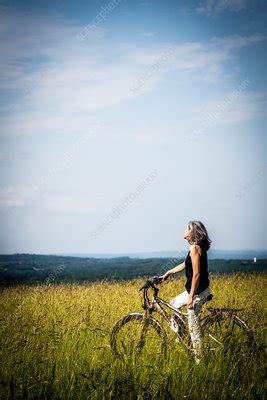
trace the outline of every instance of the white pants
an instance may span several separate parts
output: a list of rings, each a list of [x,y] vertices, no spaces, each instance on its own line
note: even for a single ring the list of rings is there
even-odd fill
[[[198,294],[194,295],[193,300],[193,309],[187,309],[188,317],[189,330],[193,346],[193,350],[196,358],[200,358],[202,351],[202,334],[200,324],[200,314],[202,306],[207,300],[207,298],[210,293],[210,289],[208,286],[205,290]],[[189,294],[186,290],[173,299],[172,299],[170,303],[174,308],[179,308],[187,304],[189,299]],[[177,332],[178,327],[172,316],[171,323],[171,329],[175,332]]]

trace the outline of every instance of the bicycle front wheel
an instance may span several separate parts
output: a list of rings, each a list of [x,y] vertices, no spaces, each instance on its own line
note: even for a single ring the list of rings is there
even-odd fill
[[[114,355],[121,358],[128,357],[132,355],[141,355],[150,359],[156,359],[166,355],[167,349],[167,338],[166,333],[157,320],[150,316],[145,319],[145,314],[139,313],[130,313],[116,323],[112,330],[110,338],[110,345]]]

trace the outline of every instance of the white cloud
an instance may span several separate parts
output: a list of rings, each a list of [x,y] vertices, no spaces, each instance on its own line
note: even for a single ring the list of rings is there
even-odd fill
[[[255,33],[249,36],[232,35],[227,37],[215,37],[206,42],[196,42],[174,43],[151,45],[147,48],[133,50],[128,54],[132,65],[143,66],[143,72],[140,74],[139,79],[146,75],[146,72],[152,71],[153,67],[159,66],[155,69],[160,71],[162,75],[169,71],[176,71],[181,74],[190,72],[190,80],[196,76],[201,80],[210,81],[214,82],[219,79],[221,80],[225,78],[224,68],[227,62],[233,59],[236,51],[242,48],[266,39],[266,37],[258,33]]]
[[[247,121],[251,119],[259,117],[260,118],[266,118],[267,100],[267,91],[260,92],[250,91],[252,92],[243,93],[233,105],[227,113],[226,118],[222,118],[222,122],[229,122],[227,123],[236,122],[240,122]]]
[[[221,12],[224,11],[238,12],[247,8],[252,2],[251,0],[205,0],[204,2],[203,0],[201,4],[198,8],[197,6],[197,10],[200,14],[204,14],[208,17],[215,16]]]
[[[111,42],[104,36],[88,36],[84,41],[74,39],[82,27],[65,20],[17,13],[12,14],[5,9],[0,17],[2,36],[0,43],[0,50],[5,56],[0,65],[1,74],[0,89],[16,94],[9,113],[5,113],[8,109],[8,105],[2,108],[3,115],[0,119],[3,134],[44,134],[51,133],[67,135],[71,133],[79,134],[88,129],[93,115],[97,112],[128,101],[156,87],[168,72],[175,72],[183,80],[186,73],[190,72],[190,81],[194,78],[212,82],[224,79],[224,65],[236,55],[236,50],[265,39],[259,33],[246,37],[236,35],[224,38],[214,38],[206,42],[155,43],[145,48],[139,48],[132,44]],[[149,75],[140,90],[131,91],[131,87],[145,75]],[[159,66],[158,70],[151,72],[156,62]],[[171,56],[166,56],[166,61],[161,61],[172,48]]]
[[[95,212],[100,203],[104,203],[106,199],[100,198],[96,195],[93,200],[88,194],[76,196],[64,193],[58,193],[49,191],[44,194],[33,186],[26,186],[19,185],[15,186],[4,186],[0,187],[0,208],[10,209],[14,207],[37,207],[41,210],[55,211],[60,212],[68,212],[74,214],[82,214]]]
[[[249,85],[242,91],[238,92],[237,90],[227,93],[222,97],[212,100],[201,106],[192,110],[192,125],[190,128],[191,132],[196,134],[208,132],[210,127],[212,130],[214,126],[227,125],[235,123],[240,123],[248,121],[254,118],[266,118],[267,100],[267,91],[258,92],[249,90]]]
[[[25,204],[26,191],[24,189],[23,192],[25,193],[22,193],[21,189],[13,186],[7,186],[5,187],[1,187],[0,190],[0,207],[3,208],[3,207],[24,206]]]
[[[255,33],[249,36],[241,36],[237,34],[235,34],[231,36],[220,38],[214,37],[216,38],[211,39],[211,43],[217,48],[218,46],[218,48],[222,47],[223,48],[225,52],[230,52],[236,49],[240,49],[249,45],[260,42],[261,41],[266,40],[266,36],[263,35],[259,33]]]

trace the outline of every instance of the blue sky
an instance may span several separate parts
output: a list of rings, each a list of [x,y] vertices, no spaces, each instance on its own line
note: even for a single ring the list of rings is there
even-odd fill
[[[109,253],[175,250],[185,250],[189,244],[182,237],[188,220],[201,220],[209,231],[214,249],[266,249],[266,78],[266,20],[267,8],[264,1],[225,0],[181,1],[67,1],[57,0],[49,4],[43,1],[3,1],[0,7],[1,57],[0,148],[1,179],[0,184],[1,253],[25,252],[38,253]]]

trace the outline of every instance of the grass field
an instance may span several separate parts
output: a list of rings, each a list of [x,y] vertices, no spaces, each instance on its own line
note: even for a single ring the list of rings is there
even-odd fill
[[[240,314],[249,324],[255,336],[255,347],[247,354],[218,352],[205,359],[204,363],[196,365],[192,357],[176,343],[174,333],[164,324],[168,337],[168,355],[155,363],[149,359],[129,359],[123,362],[114,358],[110,348],[109,341],[111,330],[117,320],[130,312],[142,312],[142,293],[138,290],[144,284],[144,279],[113,283],[102,281],[97,283],[26,286],[20,286],[4,289],[1,295],[1,363],[0,394],[2,399],[187,399],[264,399],[264,316],[266,277],[267,273],[237,274],[227,276],[211,276],[211,288],[214,298],[207,305],[217,307],[228,306],[245,307],[245,311]],[[184,290],[185,277],[170,279],[160,286],[159,296],[167,302]],[[202,310],[203,315],[207,312],[205,303]],[[161,316],[153,315],[161,321]]]

